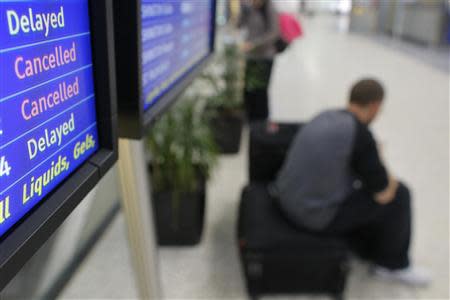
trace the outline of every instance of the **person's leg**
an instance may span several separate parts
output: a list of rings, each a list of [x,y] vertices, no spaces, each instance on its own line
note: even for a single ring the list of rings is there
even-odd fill
[[[354,192],[341,206],[337,215],[333,222],[324,230],[324,233],[340,235],[347,237],[351,245],[362,258],[368,259],[376,264],[389,269],[402,269],[408,267],[409,263],[408,253],[409,249],[411,230],[411,218],[410,195],[408,188],[405,185],[401,184],[392,203],[385,205],[381,205],[375,202],[372,195],[363,190]]]
[[[410,266],[409,255],[409,249],[411,233],[411,200],[409,190],[405,185],[401,184],[392,203],[385,205],[378,205],[370,194],[362,190],[354,192],[343,204],[333,222],[326,229],[319,231],[313,231],[298,225],[298,222],[287,221],[300,230],[318,234],[342,236],[347,239],[355,252],[365,259],[374,263],[373,274],[388,281],[395,281],[414,286],[427,286],[431,280],[431,276],[426,270]]]
[[[267,60],[266,65],[267,63],[266,70],[266,77],[265,79],[267,83],[267,86],[265,92],[265,105],[264,107],[265,111],[264,116],[265,114],[265,119],[269,119],[270,113],[270,105],[271,101],[270,96],[270,91],[273,74],[273,72],[274,58],[272,58]]]
[[[268,101],[268,90],[273,63],[273,59],[253,59],[249,58],[246,63],[244,97],[244,104],[246,111],[248,121],[267,120],[269,114]]]
[[[412,221],[411,204],[411,199],[409,189],[404,185],[400,183],[397,193],[393,202],[383,207],[379,215],[374,220],[371,226],[375,235],[376,244],[373,252],[374,256],[374,262],[378,265],[390,269],[403,269],[409,267],[409,251],[411,235],[411,225]]]

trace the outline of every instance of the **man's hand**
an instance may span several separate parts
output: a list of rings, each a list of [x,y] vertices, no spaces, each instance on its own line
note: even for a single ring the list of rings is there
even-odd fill
[[[248,42],[245,42],[240,45],[240,49],[242,52],[247,53],[253,50],[254,46],[252,43]]]
[[[390,176],[388,187],[383,191],[375,195],[375,201],[381,205],[386,205],[390,203],[394,200],[399,184],[397,180],[391,177]]]

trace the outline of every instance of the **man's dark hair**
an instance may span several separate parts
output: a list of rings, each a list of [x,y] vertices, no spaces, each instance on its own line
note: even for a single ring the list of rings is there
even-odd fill
[[[384,99],[385,93],[383,86],[377,80],[371,79],[363,79],[355,84],[352,88],[350,96],[350,103],[356,104],[362,106],[366,106],[372,103],[381,101]]]

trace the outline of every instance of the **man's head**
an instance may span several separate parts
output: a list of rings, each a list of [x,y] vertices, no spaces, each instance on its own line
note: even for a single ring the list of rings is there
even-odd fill
[[[366,124],[370,124],[376,117],[380,111],[381,105],[384,99],[385,93],[383,86],[377,81],[373,79],[363,79],[354,85],[351,90],[349,104],[349,110],[355,114],[358,119],[362,122]]]

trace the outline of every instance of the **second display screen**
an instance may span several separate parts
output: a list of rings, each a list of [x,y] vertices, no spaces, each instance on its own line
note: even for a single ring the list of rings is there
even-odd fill
[[[199,63],[210,54],[212,48],[213,0],[163,0],[142,0],[141,12],[142,24],[141,38],[142,46],[142,85],[144,110],[148,110],[152,106],[168,91],[172,88]]]

